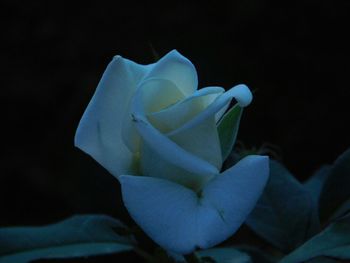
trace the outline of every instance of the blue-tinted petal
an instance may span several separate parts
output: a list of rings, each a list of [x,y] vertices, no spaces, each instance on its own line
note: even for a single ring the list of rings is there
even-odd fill
[[[264,156],[254,156],[252,155],[245,158],[232,167],[216,177],[211,181],[207,185],[203,190],[201,204],[198,214],[198,219],[197,223],[199,228],[199,237],[197,245],[201,248],[209,248],[223,241],[233,234],[241,225],[252,210],[263,191],[269,176],[269,166],[268,157]]]
[[[253,208],[262,192],[267,180],[269,171],[268,158],[260,156],[248,156],[231,168],[210,181],[199,195],[193,191],[178,184],[163,179],[144,176],[134,176],[124,175],[119,178],[122,188],[123,201],[131,216],[153,240],[165,249],[176,253],[185,254],[193,251],[196,247],[207,248],[215,245],[225,240],[239,228]]]
[[[164,56],[155,64],[153,68],[145,78],[146,79],[152,78],[163,79],[168,80],[174,83],[181,91],[185,96],[189,96],[197,89],[198,83],[197,73],[195,68],[190,61],[175,50],[173,50]]]
[[[137,101],[137,107],[141,109],[145,112],[144,114],[155,111],[158,111],[170,105],[175,103],[180,100],[183,99],[183,95],[180,91],[175,84],[168,80],[163,79],[159,79],[151,78],[153,79],[148,79],[139,84],[136,92],[134,93],[132,101]],[[131,101],[127,111],[128,112],[124,115],[122,131],[123,140],[132,153],[140,152],[140,137],[133,122],[133,110]]]
[[[176,130],[171,133],[179,132],[179,131],[187,129],[196,125],[209,117],[214,116],[216,120],[220,118],[219,114],[223,114],[223,110],[226,109],[232,99],[235,98],[238,104],[242,107],[249,105],[252,100],[252,93],[246,85],[241,84],[232,88],[219,96],[210,104],[201,113],[197,115],[188,122]]]
[[[186,123],[190,121],[204,110],[219,96],[224,93],[224,89],[219,87],[207,87],[194,92],[192,95],[160,111],[151,113],[147,115],[152,124],[158,129],[164,133],[168,133],[173,131],[179,128]]]
[[[166,180],[144,176],[135,176],[123,175],[119,177],[122,188],[122,194],[124,203],[130,214],[139,226],[157,243],[165,249],[182,254],[189,253],[195,249],[197,234],[196,213],[198,204],[198,200],[195,192],[178,184]]]
[[[91,156],[104,167],[115,176],[127,172],[131,164],[132,154],[123,142],[121,133],[123,125],[127,125],[124,121],[124,116],[127,111],[130,100],[138,84],[152,66],[142,66],[121,57],[117,55],[110,63],[105,71],[93,97],[83,115],[78,127],[75,137],[75,145]]]
[[[142,114],[138,114],[135,110],[134,115],[135,121],[135,125],[144,143],[156,154],[162,158],[162,160],[190,172],[198,174],[203,174],[203,176],[218,174],[218,169],[210,163],[187,151],[182,148],[159,131],[150,124],[147,119],[142,116]]]

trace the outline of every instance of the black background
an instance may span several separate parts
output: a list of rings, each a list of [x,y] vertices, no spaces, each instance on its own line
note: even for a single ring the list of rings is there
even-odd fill
[[[258,0],[224,1],[181,1],[160,3],[148,1],[97,1],[91,2],[37,1],[8,1],[0,1],[1,19],[1,119],[0,226],[49,223],[77,213],[106,213],[130,222],[120,199],[118,182],[90,158],[73,146],[73,137],[79,120],[107,64],[114,55],[118,54],[138,62],[148,64],[154,61],[151,45],[161,56],[174,48],[191,60],[197,68],[200,86],[216,85],[228,88],[240,83],[246,83],[255,93],[253,102],[244,114],[238,139],[250,147],[258,147],[267,142],[280,147],[279,154],[288,168],[302,181],[323,163],[330,163],[350,145],[349,110],[350,89],[349,80],[349,24],[350,2],[346,0],[328,1],[265,1]]]

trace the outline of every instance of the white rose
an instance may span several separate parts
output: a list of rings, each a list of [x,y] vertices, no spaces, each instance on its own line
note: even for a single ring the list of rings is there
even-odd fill
[[[189,253],[196,248],[208,248],[226,239],[236,231],[253,208],[267,181],[269,170],[267,156],[248,156],[227,170],[220,172],[224,160],[227,156],[227,149],[223,152],[223,145],[218,134],[218,124],[233,97],[242,108],[251,102],[252,94],[245,85],[239,85],[226,92],[221,87],[209,87],[197,90],[197,73],[192,63],[176,51],[172,51],[156,63],[148,65],[140,65],[117,55],[108,66],[79,124],[75,139],[75,145],[89,154],[121,182],[123,201],[131,216],[154,241],[167,250],[183,254]],[[232,150],[232,144],[227,147]]]

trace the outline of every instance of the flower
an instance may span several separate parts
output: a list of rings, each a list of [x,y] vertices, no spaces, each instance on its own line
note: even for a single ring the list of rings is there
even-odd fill
[[[79,124],[75,139],[75,145],[90,155],[120,181],[124,204],[134,220],[153,240],[165,249],[177,253],[186,254],[197,248],[207,248],[213,246],[226,239],[236,231],[251,211],[262,192],[268,177],[268,158],[263,156],[248,156],[227,170],[220,172],[225,157],[222,151],[218,130],[218,122],[227,115],[223,115],[234,97],[240,107],[248,106],[252,99],[252,94],[245,85],[239,85],[226,92],[222,87],[207,87],[197,91],[197,72],[190,61],[174,50],[152,65],[141,65],[117,55],[108,66]]]

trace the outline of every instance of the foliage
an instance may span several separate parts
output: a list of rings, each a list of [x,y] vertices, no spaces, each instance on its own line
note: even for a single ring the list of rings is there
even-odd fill
[[[332,165],[326,165],[322,167],[304,183],[299,182],[282,164],[274,160],[270,160],[270,177],[264,191],[246,222],[247,226],[260,237],[256,243],[248,245],[232,243],[227,246],[198,251],[190,255],[183,256],[157,249],[149,253],[139,248],[135,238],[128,227],[118,220],[104,215],[79,215],[51,225],[32,227],[8,227],[0,229],[0,263],[15,263],[28,262],[40,259],[57,259],[83,257],[113,253],[126,252],[130,253],[135,252],[149,262],[194,262],[211,263],[240,262],[244,263],[257,262],[270,263],[274,262],[289,263],[308,262],[312,263],[327,262],[331,263],[350,259],[350,150],[346,150]],[[237,108],[227,113],[227,119]],[[232,141],[237,134],[230,134]]]

